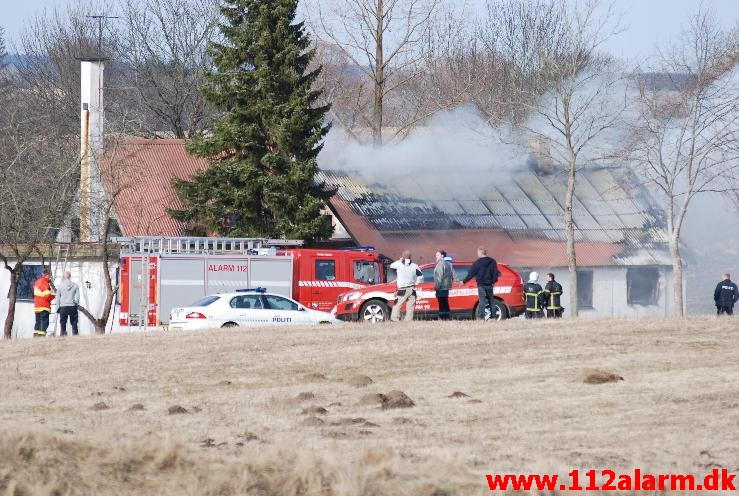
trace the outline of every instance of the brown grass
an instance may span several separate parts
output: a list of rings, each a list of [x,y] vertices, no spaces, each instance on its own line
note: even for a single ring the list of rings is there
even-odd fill
[[[475,323],[417,323],[390,325],[172,333],[36,340],[0,344],[0,496],[81,494],[389,496],[477,495],[486,493],[485,473],[546,471],[565,474],[574,467],[702,473],[715,465],[739,471],[739,372],[736,321],[692,318],[687,320]],[[415,406],[399,409],[381,409],[382,402],[360,401],[364,396],[404,392]],[[368,376],[373,382],[359,388],[346,378]],[[606,374],[589,383],[585,380],[594,372]],[[189,413],[169,414],[176,405]]]

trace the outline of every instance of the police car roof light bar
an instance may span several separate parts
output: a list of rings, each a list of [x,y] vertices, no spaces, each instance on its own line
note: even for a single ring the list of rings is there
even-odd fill
[[[343,248],[343,250],[348,251],[374,251],[376,247],[372,246],[359,246],[355,247],[347,247]]]
[[[237,292],[250,292],[265,293],[267,290],[267,288],[259,287],[255,288],[250,288],[240,289],[234,290]]]

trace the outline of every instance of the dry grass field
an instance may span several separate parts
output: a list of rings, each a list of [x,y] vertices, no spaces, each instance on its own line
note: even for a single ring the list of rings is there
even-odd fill
[[[158,333],[0,343],[0,495],[132,494],[151,495],[273,495],[420,496],[479,495],[489,493],[484,477],[487,473],[544,471],[565,474],[575,467],[702,473],[715,466],[739,472],[739,319],[692,318],[688,320],[541,322],[513,321],[489,324],[468,322],[242,330],[189,333]],[[614,382],[599,383],[590,376],[595,370],[614,374]],[[393,391],[403,391],[415,406],[405,407],[407,400]]]

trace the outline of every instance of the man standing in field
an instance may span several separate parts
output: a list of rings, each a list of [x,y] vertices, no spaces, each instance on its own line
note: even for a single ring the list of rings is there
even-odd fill
[[[79,294],[79,288],[77,284],[71,281],[71,273],[65,270],[62,281],[58,289],[59,303],[59,314],[61,330],[61,336],[67,336],[66,329],[68,319],[71,325],[73,335],[78,335],[78,316]]]
[[[464,284],[474,278],[477,284],[479,301],[477,309],[477,318],[484,321],[485,315],[485,309],[489,305],[491,312],[491,318],[494,318],[493,313],[495,307],[494,302],[494,292],[493,288],[499,274],[496,261],[487,255],[486,247],[480,246],[477,250],[478,259],[472,265],[463,281]]]
[[[416,293],[415,286],[423,282],[423,275],[417,264],[413,263],[411,259],[411,251],[405,250],[402,255],[401,259],[392,263],[389,267],[395,270],[397,275],[396,282],[397,287],[396,294],[396,302],[391,311],[391,321],[399,321],[402,305],[406,304],[405,320],[409,321],[413,320],[416,297]]]
[[[562,286],[556,281],[553,273],[547,273],[547,282],[544,288],[544,294],[546,305],[546,318],[562,318],[561,296],[563,292]]]
[[[49,324],[49,317],[51,310],[51,303],[55,296],[51,289],[51,274],[49,268],[44,268],[41,276],[34,283],[34,304],[35,320],[34,337],[45,337]]]
[[[434,270],[434,282],[435,294],[437,299],[439,311],[438,315],[440,320],[449,320],[450,316],[449,297],[449,292],[452,287],[454,279],[454,271],[451,263],[447,258],[447,253],[443,250],[436,251],[436,266]]]
[[[714,292],[714,299],[717,310],[717,315],[727,314],[728,315],[733,315],[733,308],[735,304],[739,299],[739,290],[736,284],[730,280],[730,273],[724,273],[722,281],[718,283]]]

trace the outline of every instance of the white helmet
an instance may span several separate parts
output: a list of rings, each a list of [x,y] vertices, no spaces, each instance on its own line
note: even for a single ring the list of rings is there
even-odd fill
[[[530,272],[528,281],[531,282],[537,282],[539,277],[538,273],[535,271],[531,271],[533,272]]]

